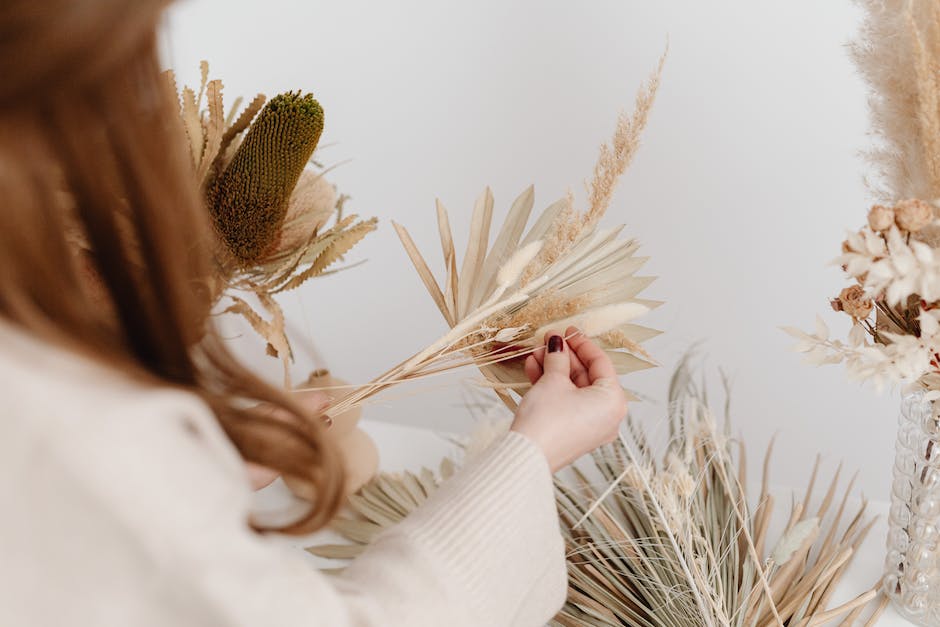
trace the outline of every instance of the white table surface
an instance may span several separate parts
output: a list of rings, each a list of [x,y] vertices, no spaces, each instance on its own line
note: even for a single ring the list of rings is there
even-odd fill
[[[456,455],[457,447],[443,434],[437,434],[429,430],[375,421],[364,420],[360,426],[372,436],[380,451],[380,469],[385,471],[419,470],[423,465],[435,470],[443,456]],[[831,608],[848,600],[869,589],[880,577],[882,570],[887,524],[888,501],[869,501],[868,515],[879,517],[866,540],[839,585],[830,603]],[[281,507],[289,498],[288,488],[279,480],[258,493],[258,506],[264,509]],[[290,543],[299,549],[314,544],[343,542],[334,532],[324,531],[310,536],[291,539]],[[912,624],[902,618],[889,606],[878,622],[879,627],[900,627]],[[341,566],[343,562],[318,558],[303,552],[313,566],[318,568]],[[789,488],[778,487],[772,490],[778,494],[778,502],[789,500]],[[829,624],[837,625],[838,620]]]

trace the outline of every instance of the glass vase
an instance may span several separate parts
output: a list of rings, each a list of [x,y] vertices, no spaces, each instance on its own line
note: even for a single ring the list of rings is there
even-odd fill
[[[885,592],[902,615],[916,624],[933,627],[940,627],[940,401],[927,400],[923,392],[906,395],[902,400],[896,446],[885,570],[883,584]]]

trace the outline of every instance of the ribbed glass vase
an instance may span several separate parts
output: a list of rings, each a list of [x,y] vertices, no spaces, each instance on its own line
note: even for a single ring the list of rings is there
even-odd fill
[[[940,401],[926,400],[923,392],[906,395],[902,400],[893,473],[892,498],[889,521],[888,549],[885,567],[884,590],[901,614],[914,623],[932,627],[940,627]]]

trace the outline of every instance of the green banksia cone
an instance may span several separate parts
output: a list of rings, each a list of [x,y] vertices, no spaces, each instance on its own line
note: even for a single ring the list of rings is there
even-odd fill
[[[318,143],[323,127],[323,110],[312,95],[289,92],[272,98],[253,122],[229,164],[208,188],[208,204],[219,233],[230,251],[243,265],[257,261],[276,240],[286,213],[291,193]]]

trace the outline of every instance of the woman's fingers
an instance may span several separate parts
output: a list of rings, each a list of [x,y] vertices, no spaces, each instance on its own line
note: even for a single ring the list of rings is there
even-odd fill
[[[546,335],[545,339],[546,345],[546,352],[543,361],[542,367],[544,374],[551,374],[564,376],[566,379],[570,378],[571,370],[571,365],[567,347],[564,338],[559,334],[549,331]]]
[[[319,390],[301,390],[293,392],[295,399],[311,412],[315,414],[319,414],[328,407],[333,400],[329,394]]]
[[[596,380],[607,378],[616,380],[617,375],[612,363],[609,358],[599,346],[574,327],[569,327],[566,331],[569,349],[576,354],[586,369],[589,381],[592,385]]]
[[[589,377],[587,368],[582,362],[575,351],[570,349],[570,344],[568,352],[569,355],[571,372],[570,377],[573,383],[579,388],[591,385],[591,381]]]
[[[566,350],[570,361],[570,378],[577,387],[587,387],[591,382],[589,378],[587,369],[573,350]],[[537,367],[540,376],[546,352],[546,346],[538,347],[529,357],[534,357]],[[530,380],[533,378],[529,375]],[[551,334],[545,338],[547,339]]]
[[[527,356],[524,365],[524,371],[527,377],[533,385],[538,381],[542,374],[542,367],[535,355],[531,354]]]

